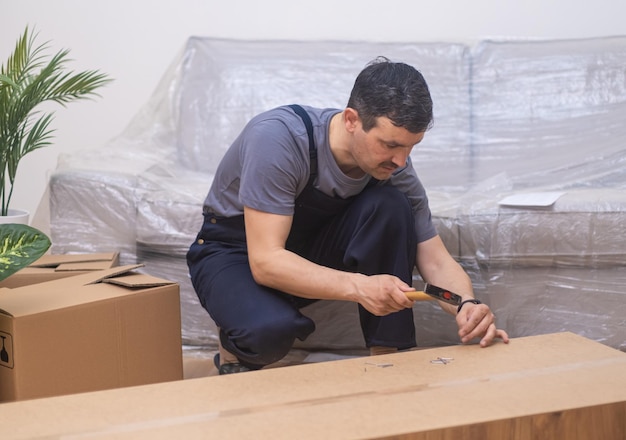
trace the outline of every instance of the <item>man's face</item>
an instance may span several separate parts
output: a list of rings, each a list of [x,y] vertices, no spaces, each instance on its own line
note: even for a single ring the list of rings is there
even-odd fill
[[[368,132],[364,131],[359,118],[354,131],[354,141],[352,151],[353,158],[360,169],[377,179],[382,180],[389,179],[394,171],[399,168],[405,166],[408,157],[413,147],[423,139],[424,133],[412,133],[404,128],[395,126],[387,117],[378,117],[375,125]]]

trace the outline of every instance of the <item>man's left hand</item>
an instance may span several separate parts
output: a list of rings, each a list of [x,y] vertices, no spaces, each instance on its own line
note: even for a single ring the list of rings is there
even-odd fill
[[[495,339],[499,338],[505,343],[509,342],[508,334],[504,330],[496,328],[495,317],[490,308],[485,304],[475,304],[467,303],[457,315],[456,319],[459,330],[458,334],[463,343],[467,343],[476,338],[481,338],[480,343],[480,347],[486,347],[492,344]]]

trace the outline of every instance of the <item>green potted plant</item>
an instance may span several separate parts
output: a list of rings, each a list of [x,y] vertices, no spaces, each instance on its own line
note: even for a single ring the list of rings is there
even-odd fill
[[[66,70],[65,66],[68,60],[69,50],[61,50],[51,57],[45,54],[49,44],[36,45],[36,35],[27,28],[18,40],[14,51],[0,68],[0,281],[33,262],[45,253],[50,246],[50,240],[44,233],[27,225],[27,212],[25,220],[15,220],[14,212],[9,207],[19,163],[25,155],[40,148],[50,145],[53,131],[49,126],[54,117],[52,113],[39,110],[43,102],[51,102],[63,105],[75,100],[95,96],[95,90],[110,81],[105,74],[94,71],[85,71],[77,73]]]
[[[106,75],[93,70],[76,73],[66,70],[65,66],[68,60],[69,50],[61,50],[51,57],[45,54],[48,44],[36,44],[36,35],[27,28],[18,40],[14,51],[0,69],[0,216],[8,216],[11,197],[19,163],[24,156],[40,148],[50,145],[53,131],[49,126],[53,118],[52,113],[39,110],[43,102],[52,102],[64,105],[74,100],[88,98],[96,95],[95,90],[110,81]]]

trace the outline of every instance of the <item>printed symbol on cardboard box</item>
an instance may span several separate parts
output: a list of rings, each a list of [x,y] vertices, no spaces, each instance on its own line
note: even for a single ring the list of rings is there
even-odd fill
[[[9,334],[4,332],[0,332],[0,366],[11,368],[13,368],[13,359],[12,352],[13,354],[12,345],[12,336]]]

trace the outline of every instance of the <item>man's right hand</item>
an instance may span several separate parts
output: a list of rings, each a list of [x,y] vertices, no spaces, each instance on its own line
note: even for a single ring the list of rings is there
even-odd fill
[[[413,306],[413,301],[408,299],[405,292],[415,290],[395,276],[389,275],[377,275],[367,276],[363,275],[356,284],[356,297],[353,299],[360,304],[368,311],[377,316],[384,316]]]

